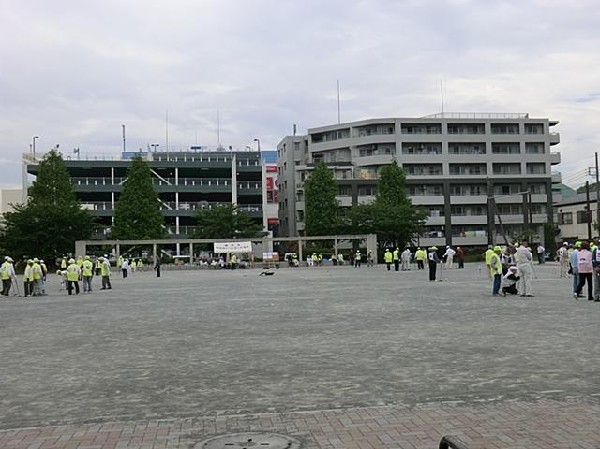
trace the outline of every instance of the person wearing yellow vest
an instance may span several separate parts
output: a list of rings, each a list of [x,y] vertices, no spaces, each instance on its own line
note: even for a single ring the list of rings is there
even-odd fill
[[[486,250],[484,254],[486,267],[487,268],[488,276],[489,279],[492,279],[492,273],[490,263],[491,258],[494,253],[492,245],[488,245],[488,249]]]
[[[100,274],[102,278],[102,286],[101,290],[112,289],[110,278],[111,273],[110,268],[110,263],[108,259],[101,256],[98,260],[101,262],[101,269]]]
[[[99,257],[96,259],[95,266],[95,273],[97,276],[101,276],[101,270],[102,264],[101,257]]]
[[[137,261],[137,265],[136,267],[138,271],[143,271],[144,265],[142,260],[141,258]]]
[[[393,261],[393,255],[388,248],[385,252],[384,255],[384,261],[387,267],[387,270],[390,271],[391,269],[391,265]]]
[[[237,266],[237,257],[235,253],[232,253],[230,259],[230,267],[231,269],[235,269]]]
[[[67,262],[67,260],[64,256],[61,261],[61,266],[60,264],[61,270],[66,270],[68,265]]]
[[[24,270],[23,279],[24,293],[24,297],[26,297],[33,294],[33,284],[34,280],[33,267],[33,260],[28,258],[27,264]]]
[[[393,251],[392,256],[393,254],[393,264],[394,262],[395,271],[399,271],[400,261],[400,253],[399,248],[397,248]]]
[[[90,260],[90,256],[86,255],[83,260],[81,269],[83,285],[83,292],[92,293],[92,284],[94,265]]]
[[[34,258],[32,267],[33,277],[33,296],[41,296],[42,289],[41,287],[43,274],[41,266],[40,266],[38,258]]]
[[[69,264],[67,268],[67,290],[69,295],[73,295],[71,294],[74,287],[77,296],[80,292],[79,281],[81,274],[81,270],[75,260],[71,258],[68,262]]]
[[[502,248],[499,246],[494,246],[490,258],[490,270],[493,280],[492,288],[492,292],[493,296],[500,296],[500,291],[502,276],[502,265],[500,255],[502,252]]]
[[[425,250],[419,247],[418,247],[415,253],[415,261],[416,259],[418,269],[420,270],[424,269],[424,263],[427,257],[427,254]]]
[[[2,280],[2,296],[9,296],[10,289],[12,285],[13,279],[16,279],[13,263],[13,259],[8,256],[5,256],[5,261],[0,267],[0,277]]]

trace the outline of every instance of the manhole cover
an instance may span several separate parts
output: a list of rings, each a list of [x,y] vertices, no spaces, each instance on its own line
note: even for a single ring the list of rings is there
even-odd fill
[[[269,433],[257,433],[249,432],[247,433],[239,433],[220,436],[203,441],[194,445],[194,449],[287,449],[298,449],[302,446],[299,441],[284,435]]]

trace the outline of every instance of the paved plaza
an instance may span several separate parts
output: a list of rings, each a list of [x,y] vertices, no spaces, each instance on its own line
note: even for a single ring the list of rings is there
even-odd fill
[[[125,281],[114,275],[113,290],[70,296],[60,290],[57,276],[50,277],[47,297],[0,299],[0,448],[191,448],[199,442],[224,433],[267,431],[297,438],[305,448],[435,448],[442,434],[457,434],[474,448],[600,448],[600,303],[572,299],[571,279],[559,279],[557,264],[535,265],[534,298],[494,297],[481,264],[468,264],[464,270],[444,270],[442,282],[428,282],[426,271],[388,272],[384,266],[356,269],[349,267],[281,268],[272,276],[259,276],[261,269],[165,271],[159,280],[152,271],[136,273]]]

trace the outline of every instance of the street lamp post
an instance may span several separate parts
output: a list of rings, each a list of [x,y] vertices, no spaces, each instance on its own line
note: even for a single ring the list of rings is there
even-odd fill
[[[32,150],[34,158],[35,158],[36,148],[36,139],[40,138],[38,137],[40,136],[35,136],[33,137],[32,146]]]
[[[261,151],[260,139],[259,138],[256,138],[253,140],[257,142],[258,153],[259,152]]]

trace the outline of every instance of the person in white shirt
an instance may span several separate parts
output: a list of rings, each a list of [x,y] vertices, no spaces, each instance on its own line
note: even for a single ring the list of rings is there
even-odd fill
[[[443,256],[443,258],[445,261],[445,268],[453,268],[453,260],[454,256],[456,253],[456,251],[448,245],[447,247],[446,245],[446,250]]]
[[[520,282],[519,280],[520,287],[519,292],[521,297],[533,297],[532,290],[533,267],[532,260],[532,255],[530,250],[528,247],[528,240],[523,240],[516,251],[515,258],[517,265],[518,271],[520,274]]]
[[[540,243],[537,247],[537,252],[538,262],[539,264],[543,264],[544,262],[544,256],[545,250],[544,246]]]

